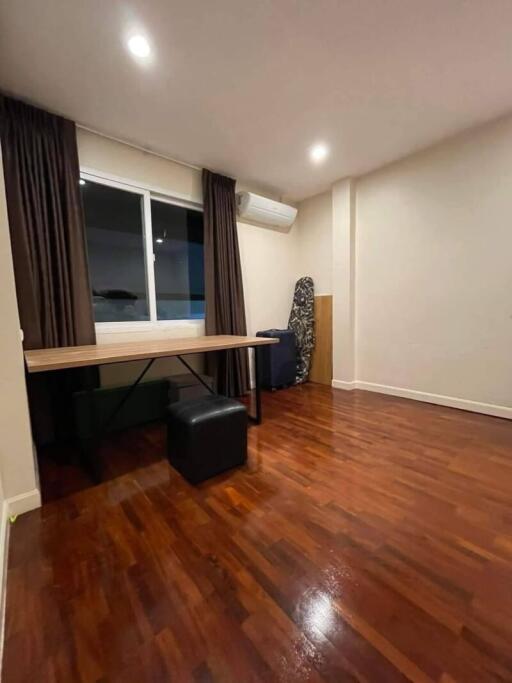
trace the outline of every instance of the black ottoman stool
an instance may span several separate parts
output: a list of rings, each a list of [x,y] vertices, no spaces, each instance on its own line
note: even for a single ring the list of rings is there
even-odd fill
[[[245,463],[247,458],[247,410],[242,404],[235,400],[220,395],[208,395],[203,397],[178,402],[171,405],[168,410],[168,457],[171,464],[177,470],[191,483],[197,483],[214,476],[226,470]]]

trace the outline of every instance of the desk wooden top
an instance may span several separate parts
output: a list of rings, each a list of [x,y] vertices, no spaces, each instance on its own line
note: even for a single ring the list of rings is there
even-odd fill
[[[212,335],[198,337],[141,341],[106,344],[31,350],[25,352],[26,365],[29,373],[35,373],[68,368],[91,366],[128,361],[200,353],[278,343],[279,339],[260,337],[251,337],[228,335]]]

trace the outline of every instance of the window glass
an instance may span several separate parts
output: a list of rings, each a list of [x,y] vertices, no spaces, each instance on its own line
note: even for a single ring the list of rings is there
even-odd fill
[[[80,181],[84,207],[89,266],[93,300],[94,317],[96,322],[105,322],[143,320],[149,320],[149,312],[146,276],[143,222],[143,197],[139,194],[88,181]]]
[[[198,211],[152,199],[151,206],[153,240],[157,317],[160,320],[204,318],[204,280],[203,257],[203,214]]]

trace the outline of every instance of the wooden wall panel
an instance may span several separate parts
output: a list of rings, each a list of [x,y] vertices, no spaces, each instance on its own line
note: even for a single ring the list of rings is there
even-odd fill
[[[315,347],[312,358],[312,363],[309,377],[310,381],[331,386],[332,376],[332,295],[324,295],[320,296],[315,296],[315,332],[316,340]]]

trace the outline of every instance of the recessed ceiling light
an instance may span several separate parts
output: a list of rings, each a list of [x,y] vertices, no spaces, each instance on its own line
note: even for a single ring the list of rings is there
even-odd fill
[[[327,158],[329,153],[329,149],[325,143],[319,143],[312,146],[310,150],[310,158],[312,162],[317,163],[321,163]]]
[[[83,179],[80,179],[79,182],[80,185],[85,185],[86,183],[87,182]]]
[[[149,43],[145,36],[138,34],[130,37],[127,44],[130,51],[135,57],[144,58],[149,57],[151,50]]]

